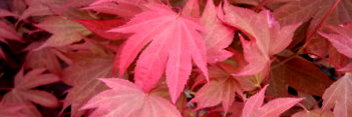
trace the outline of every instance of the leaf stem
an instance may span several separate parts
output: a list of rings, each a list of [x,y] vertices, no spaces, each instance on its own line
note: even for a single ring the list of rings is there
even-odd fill
[[[313,32],[309,33],[308,37],[307,35],[307,40],[305,44],[298,50],[298,52],[291,56],[281,62],[282,63],[277,64],[270,69],[274,69],[287,62],[292,59],[304,50],[313,39],[314,35],[317,33],[318,29],[322,27],[324,23],[334,10],[337,6],[341,0],[336,0],[334,3],[329,9],[326,13],[323,18],[319,23],[314,29]],[[267,0],[263,0],[265,1]]]
[[[335,0],[334,4],[333,4],[325,14],[324,16],[320,21],[318,25],[314,27],[313,32],[309,33],[307,39],[306,43],[299,49],[298,53],[301,53],[313,39],[314,35],[316,34],[319,29],[320,28],[322,27],[324,23],[327,19],[332,13],[337,6],[340,2],[342,0]]]
[[[271,67],[271,70],[275,69],[280,66],[284,64],[297,56],[299,55],[295,53],[295,54],[292,55],[285,59],[279,63]]]

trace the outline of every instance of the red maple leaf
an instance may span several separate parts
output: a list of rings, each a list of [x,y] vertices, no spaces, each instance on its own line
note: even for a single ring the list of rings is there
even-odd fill
[[[135,16],[130,22],[123,26],[110,30],[113,32],[134,33],[125,43],[122,49],[120,56],[119,64],[118,68],[121,76],[136,57],[145,45],[149,44],[145,50],[141,54],[137,62],[137,65],[135,69],[135,83],[146,91],[150,91],[159,80],[165,69],[167,79],[166,79],[173,102],[175,102],[180,94],[183,90],[191,72],[192,66],[192,61],[199,67],[205,76],[207,76],[205,45],[200,31],[204,28],[194,19],[181,16],[173,11],[170,7],[158,4],[145,5],[149,10]]]

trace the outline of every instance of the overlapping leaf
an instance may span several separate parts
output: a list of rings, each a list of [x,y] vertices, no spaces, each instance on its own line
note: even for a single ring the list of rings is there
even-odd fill
[[[317,96],[322,96],[323,93],[325,89],[329,87],[333,82],[328,76],[328,75],[324,73],[314,64],[302,58],[298,57],[296,57],[288,61],[283,64],[277,64],[283,61],[285,59],[280,57],[278,58],[279,62],[274,62],[273,66],[277,66],[271,70],[270,75],[269,83],[272,84],[269,86],[268,93],[272,96],[287,96],[288,94],[288,88],[289,86],[301,92]]]
[[[104,3],[109,2],[124,3],[133,4],[137,4],[145,0],[98,0],[91,4],[91,5],[95,5]]]
[[[8,11],[4,9],[0,9],[0,17],[6,17],[10,16],[14,17],[18,17],[18,15],[9,11]]]
[[[29,17],[34,16],[38,16],[53,15],[55,11],[59,9],[63,5],[65,1],[61,0],[24,0],[25,2],[28,6],[28,8],[24,10],[22,14],[21,15],[19,20],[23,20],[28,18]]]
[[[64,8],[74,8],[87,6],[92,3],[96,1],[97,0],[72,0],[74,1],[70,0],[68,1],[66,1],[64,6]]]
[[[263,105],[264,100],[264,96],[266,89],[268,85],[267,85],[256,94],[250,97],[245,103],[242,114],[242,117],[278,117],[284,112],[289,109],[302,100],[301,98],[278,98],[268,102],[267,104]]]
[[[225,68],[215,66],[211,66],[210,68],[209,66],[211,81],[203,86],[200,90],[198,90],[191,102],[196,102],[197,104],[197,109],[201,109],[202,108],[215,106],[221,103],[223,107],[225,112],[229,112],[228,111],[235,98],[235,93],[239,93],[238,94],[243,96],[241,87],[237,80],[235,78],[231,77],[231,74],[221,70]]]
[[[137,86],[142,87],[145,91],[149,92],[158,81],[166,68],[166,79],[173,102],[175,102],[180,94],[183,90],[191,72],[192,66],[192,60],[201,70],[207,79],[206,57],[204,41],[200,32],[203,28],[199,23],[193,19],[181,16],[171,10],[168,6],[154,4],[146,6],[150,9],[137,15],[127,24],[118,28],[110,30],[113,32],[134,33],[125,43],[122,49],[120,56],[119,64],[118,68],[121,76],[133,61],[144,46],[150,43],[146,49],[142,52],[137,62],[137,65],[135,69],[135,79]]]
[[[299,1],[297,0],[275,0],[271,1],[255,0],[245,0],[247,1],[239,0],[229,0],[230,3],[242,4],[246,4],[251,5],[258,7],[259,5],[263,5],[270,6],[272,4],[279,4],[295,1]],[[265,6],[260,6],[263,7]]]
[[[338,25],[340,24],[352,21],[352,1],[350,0],[300,0],[298,1],[290,2],[283,6],[278,9],[274,10],[274,17],[278,19],[278,20],[282,25],[297,24],[295,23],[310,21],[308,20],[312,19],[311,24],[308,30],[310,34],[313,30],[315,26],[316,28],[324,18],[327,17],[326,21],[323,23],[328,24]],[[337,1],[338,3],[335,9],[332,9],[334,5]],[[329,12],[332,10],[332,12],[329,16]]]
[[[335,48],[341,53],[349,57],[350,58],[352,58],[352,47],[349,45],[352,45],[352,23],[351,23],[340,26],[329,26],[327,27],[336,33],[331,33],[329,34],[325,33],[321,33],[321,35],[328,39]]]
[[[94,33],[98,35],[107,39],[115,40],[120,39],[122,39],[127,36],[125,35],[117,33],[107,32],[107,31],[111,29],[122,25],[125,24],[126,21],[122,19],[106,20],[80,20],[77,19],[73,21],[75,21],[78,22],[83,25],[88,29]]]
[[[9,92],[0,96],[4,100],[0,101],[0,116],[21,116],[40,117],[41,113],[46,116],[54,116],[58,109],[47,111],[47,107],[57,107],[58,101],[52,94],[35,89],[39,86],[55,82],[59,80],[54,74],[62,76],[62,80],[73,88],[63,91],[61,82],[48,88],[56,93],[68,93],[63,100],[62,115],[76,117],[87,116],[100,117],[104,116],[121,117],[148,117],[163,116],[172,117],[189,116],[220,117],[224,116],[237,117],[276,117],[281,116],[306,117],[333,117],[349,117],[351,112],[351,101],[352,69],[352,47],[352,24],[343,24],[352,21],[352,0],[6,0],[0,2],[0,17],[7,17],[0,19],[0,45],[9,44],[0,48],[0,55],[1,63],[5,63],[3,69],[11,68],[10,72],[0,72],[0,78],[1,90]],[[297,56],[304,51],[297,51],[308,34],[312,40],[306,48],[309,61]],[[290,108],[303,99],[297,98],[274,98],[278,96],[285,96],[296,93],[301,97],[306,98],[300,103],[308,109]],[[320,109],[320,100],[313,96],[321,96],[324,91],[332,82],[327,75],[334,77],[344,75],[327,89],[322,97],[323,105]],[[12,69],[20,68],[33,70],[25,74],[23,70],[14,78],[9,78]],[[114,77],[113,66],[119,73],[120,77],[124,76],[135,83],[120,79],[110,78]],[[296,28],[301,22],[305,22],[296,33],[294,43],[290,43]],[[43,45],[41,37],[51,36],[40,30],[41,29],[53,34]],[[258,93],[254,94],[257,88],[270,83],[270,87],[266,86]],[[11,85],[13,79],[15,86],[12,90],[6,87]],[[114,53],[99,44],[108,44],[107,48],[112,49]],[[322,35],[311,35],[313,31],[318,31]],[[13,41],[22,41],[22,36],[25,44],[19,44]],[[329,24],[324,30],[320,30],[325,24]],[[175,105],[170,104],[168,94]],[[291,86],[295,91],[288,90]],[[88,30],[95,34],[93,37]],[[96,80],[103,77],[108,79]],[[268,87],[268,94],[264,95]],[[288,51],[298,52],[292,54]],[[196,97],[191,97],[194,92]],[[278,23],[272,16],[272,12]],[[40,28],[35,29],[32,25]],[[285,55],[295,55],[290,57]]]
[[[0,57],[1,59],[5,59],[6,57],[6,56],[2,49],[0,47]]]
[[[97,0],[97,1],[84,8],[84,9],[97,11],[98,12],[104,13],[117,15],[126,18],[130,18],[139,13],[142,12],[142,9],[140,5],[143,3],[143,0]]]
[[[120,79],[99,79],[103,81],[106,85],[112,89],[110,89],[98,94],[94,97],[85,105],[81,108],[83,109],[98,108],[89,116],[94,117],[155,117],[159,116],[176,117],[182,117],[176,108],[176,107],[172,105],[169,101],[160,97],[146,94],[132,83],[128,81]]]
[[[87,103],[90,98],[102,91],[108,89],[104,84],[97,80],[97,78],[104,77],[111,77],[112,69],[113,55],[104,53],[96,54],[89,52],[70,52],[65,54],[71,59],[73,63],[63,71],[63,81],[68,84],[74,87],[68,91],[68,94],[64,101],[64,109],[71,105],[71,111],[72,117],[80,117],[85,111],[78,111],[83,105]]]
[[[58,47],[65,46],[78,41],[82,40],[84,36],[85,36],[91,33],[88,30],[78,23],[71,21],[62,17],[56,16],[52,16],[50,17],[49,17],[42,22],[36,25],[38,27],[53,34],[43,45],[38,48],[39,49],[41,49],[47,47]]]
[[[0,103],[0,116],[3,117],[29,117],[31,116],[27,115],[23,112],[21,111],[26,108],[29,108],[24,105],[8,104],[1,104],[1,101]]]
[[[221,21],[220,20],[217,16],[222,10],[220,8],[218,13],[218,8],[216,8],[212,0],[208,0],[207,3],[206,7],[202,15],[201,20],[201,21],[205,28],[204,37],[204,39],[206,44],[207,54],[207,61],[210,63],[214,63],[220,61],[222,61],[228,58],[233,54],[223,49],[230,45],[234,36],[234,29],[227,26]]]
[[[196,102],[197,104],[197,109],[215,106],[222,103],[223,110],[218,109],[216,110],[226,112],[224,113],[235,111],[231,108],[239,108],[238,105],[233,105],[235,97],[235,92],[239,97],[241,99],[246,99],[243,92],[248,91],[252,91],[260,86],[262,78],[261,77],[262,73],[254,76],[237,77],[233,77],[232,74],[242,69],[238,66],[246,65],[240,61],[241,57],[239,52],[234,52],[237,54],[227,60],[223,62],[219,62],[208,67],[209,71],[210,82],[204,85],[201,89],[197,91],[194,98],[190,101],[191,103]],[[193,87],[194,88],[205,81],[204,78],[197,78]],[[238,115],[237,113],[233,115]],[[233,116],[236,117],[238,116]]]
[[[6,44],[6,39],[20,41],[22,41],[20,36],[17,33],[13,25],[12,27],[7,21],[1,20],[0,21],[0,42],[5,42]]]
[[[24,65],[25,68],[30,68],[34,69],[39,68],[45,68],[51,72],[59,75],[62,71],[60,60],[59,58],[63,58],[65,58],[64,57],[61,52],[57,49],[53,48],[46,48],[36,51],[29,51],[27,56],[26,57]],[[27,49],[31,49],[36,43],[32,43]],[[61,59],[63,60],[65,59]]]
[[[331,85],[328,89],[326,89],[324,94],[322,98],[323,98],[323,111],[327,111],[333,108],[334,110],[333,112],[335,117],[347,117],[352,116],[352,101],[351,96],[352,98],[352,93],[350,89],[352,89],[352,74],[348,73],[347,73],[337,81]]]
[[[293,35],[295,30],[300,24],[289,25],[291,26],[280,27],[277,21],[271,17],[270,11],[264,11],[257,13],[248,9],[232,6],[228,4],[225,4],[224,9],[225,14],[222,19],[228,24],[237,28],[245,33],[250,39],[250,42],[241,37],[241,41],[243,48],[244,56],[249,65],[245,66],[241,72],[236,74],[236,75],[240,76],[245,75],[251,75],[256,74],[262,71],[269,65],[270,61],[270,56],[278,53],[288,46],[292,40]]]
[[[31,89],[39,86],[48,84],[53,83],[59,81],[58,77],[52,74],[48,74],[42,73],[46,70],[44,69],[35,69],[24,75],[23,70],[22,70],[16,75],[15,80],[15,86],[11,91],[4,95],[3,100],[2,98],[2,103],[7,104],[22,104],[30,106],[30,108],[26,108],[26,109],[22,111],[24,112],[32,117],[39,117],[41,116],[40,112],[36,109],[32,103],[33,102],[41,105],[47,107],[52,107],[50,108],[57,107],[58,105],[58,101],[54,95],[44,91]]]
[[[182,15],[185,16],[199,17],[200,15],[199,1],[197,0],[188,0],[185,4],[182,10]]]
[[[17,34],[15,29],[13,25],[12,27],[7,21],[1,19],[0,22],[0,42],[2,42],[6,43],[6,40],[4,39],[9,39],[13,40],[22,41],[20,36],[17,35],[19,34]],[[6,10],[2,9],[0,9],[0,17],[7,17],[9,16],[16,17],[17,15]]]

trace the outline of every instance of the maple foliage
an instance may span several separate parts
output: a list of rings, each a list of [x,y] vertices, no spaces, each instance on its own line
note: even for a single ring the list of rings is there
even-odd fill
[[[350,89],[352,85],[351,76],[352,75],[348,73],[329,87],[325,92],[323,96],[323,101],[324,99],[323,106],[323,110],[327,110],[333,107],[334,105],[334,116],[339,116],[343,117],[344,116],[346,117],[351,116],[352,112],[352,101],[349,99],[352,95],[352,93],[347,90]]]
[[[333,113],[330,111],[323,111],[316,109],[315,110],[307,111],[303,111],[296,113],[293,115],[291,116],[294,117],[333,117]]]
[[[204,25],[205,29],[204,35],[204,39],[206,43],[207,55],[207,61],[210,63],[214,63],[220,61],[222,61],[228,58],[233,54],[223,49],[230,45],[234,36],[234,31],[230,27],[225,25],[225,23],[221,22],[216,13],[221,11],[221,9],[220,8],[216,8],[213,2],[214,1],[208,0],[205,8],[201,18],[201,23]]]
[[[5,21],[0,20],[0,25],[2,28],[0,29],[1,31],[0,41],[3,42],[7,43],[6,42],[6,40],[4,39],[9,39],[16,40],[20,41],[21,39],[21,37],[17,35],[15,29],[11,26]]]
[[[227,73],[232,70],[230,65],[228,64],[218,64],[220,65],[216,65],[209,67],[210,73],[211,82],[206,84],[195,94],[195,98],[192,99],[191,102],[195,102],[197,103],[197,107],[198,109],[202,108],[215,106],[220,103],[221,103],[223,107],[225,112],[226,112],[230,109],[229,108],[234,100],[235,99],[231,98],[235,96],[235,92],[240,95],[242,96],[242,87],[240,86],[240,82],[235,79],[231,77],[231,73]]]
[[[22,110],[26,108],[26,106],[22,105],[8,105],[2,104],[0,107],[1,111],[0,112],[0,116],[7,117],[12,116],[23,117],[27,117],[29,116],[25,114],[25,112],[24,114]]]
[[[52,16],[54,17],[49,17],[39,24],[36,26],[38,27],[49,32],[53,33],[53,35],[42,45],[38,48],[51,47],[58,47],[67,45],[81,40],[82,38],[83,40],[83,36],[89,34],[89,32],[84,27],[77,23],[64,18],[58,17]]]
[[[264,98],[264,94],[266,90],[268,85],[265,86],[265,87],[261,89],[258,93],[250,97],[246,102],[243,108],[242,117],[276,117],[302,100],[303,99],[297,98],[278,98],[271,101],[266,104],[263,105]]]
[[[79,20],[73,20],[77,22],[78,22],[83,25],[88,29],[98,35],[107,39],[108,39],[114,40],[119,39],[126,37],[122,34],[107,32],[109,30],[115,27],[116,27],[120,26],[126,22],[122,19],[115,19],[113,20]]]
[[[352,33],[352,24],[346,24],[346,25],[334,27],[329,26],[328,28],[332,30],[338,34],[330,34],[322,33],[321,35],[327,38],[336,49],[341,53],[351,58],[352,58],[351,47],[349,46],[352,42],[351,40],[352,36],[351,31]]]
[[[188,18],[180,16],[171,10],[168,6],[160,5],[148,5],[149,11],[143,12],[137,15],[129,22],[121,27],[110,30],[112,32],[135,33],[124,43],[121,53],[120,64],[118,68],[121,76],[126,70],[126,69],[136,57],[139,51],[148,43],[152,41],[139,57],[135,70],[135,81],[137,85],[143,88],[147,92],[151,90],[161,77],[161,76],[165,68],[166,71],[166,77],[172,99],[175,102],[184,88],[192,68],[192,60],[202,71],[205,76],[208,77],[206,65],[205,46],[204,41],[202,40],[200,32],[203,28],[198,22]],[[167,37],[171,35],[175,35],[173,38]],[[154,25],[151,29],[150,25]],[[166,49],[167,46],[171,49]]]
[[[332,80],[324,73],[320,71],[320,69],[310,62],[307,61],[301,58],[295,57],[289,61],[284,64],[278,67],[271,70],[269,82],[270,84],[269,88],[268,95],[277,96],[284,96],[289,95],[287,91],[289,87],[292,87],[301,92],[304,93],[315,95],[322,96],[324,90],[332,84]],[[273,65],[277,65],[279,63],[274,62]]]
[[[14,80],[15,80],[15,87],[3,97],[1,103],[6,104],[10,104],[14,103],[21,104],[26,104],[30,106],[35,106],[31,103],[33,102],[47,107],[57,107],[58,105],[58,101],[55,96],[47,92],[38,90],[32,90],[32,88],[52,83],[59,81],[58,77],[52,74],[41,74],[46,70],[44,69],[38,69],[31,71],[25,75],[24,74],[22,69],[16,76]],[[34,107],[24,110],[25,113],[30,115],[34,117],[39,116],[40,116],[40,114]]]
[[[259,13],[245,9],[237,7],[230,6],[229,4],[225,4],[224,9],[225,15],[223,16],[223,20],[230,25],[235,27],[241,30],[248,35],[251,40],[247,42],[244,38],[240,38],[243,48],[245,58],[248,63],[248,65],[239,73],[236,75],[253,75],[258,73],[264,69],[269,65],[270,60],[270,56],[278,53],[288,46],[293,36],[293,32],[298,26],[297,24],[284,27],[281,28],[279,23],[274,20],[270,15],[270,12],[266,11],[263,11]],[[259,24],[262,28],[256,28]],[[266,19],[264,20],[256,20],[258,19]],[[276,43],[270,43],[274,41]],[[246,17],[246,15],[250,15]]]
[[[0,50],[0,58],[6,58],[6,56],[3,51],[4,50]]]
[[[78,117],[86,116],[95,117],[282,117],[352,117],[352,74],[352,0],[347,0],[0,0],[0,117],[59,117],[63,116]]]
[[[176,107],[172,105],[169,101],[160,97],[151,95],[147,95],[140,89],[133,84],[128,81],[120,79],[99,79],[102,81],[112,89],[102,92],[94,97],[85,105],[81,109],[85,109],[98,107],[96,111],[89,116],[96,117],[108,117],[112,116],[131,117],[145,116],[146,117],[153,117],[162,115],[166,115],[170,117],[182,117],[176,108]]]
[[[130,18],[139,13],[142,12],[142,7],[135,3],[139,3],[137,2],[131,2],[119,0],[115,0],[115,2],[109,1],[111,2],[100,2],[98,1],[85,7],[84,9],[88,10],[92,10],[103,13],[110,14],[118,15],[123,17]],[[119,4],[116,4],[117,3]]]
[[[109,77],[111,76],[113,56],[109,53],[95,53],[80,51],[78,52],[66,53],[66,56],[72,60],[72,65],[65,69],[62,73],[62,81],[74,87],[69,90],[66,97],[63,105],[64,109],[71,106],[71,112],[72,116],[78,117],[84,114],[84,112],[79,111],[80,107],[86,103],[89,99],[98,93],[108,88],[95,78],[102,77]],[[102,56],[96,59],[94,56]]]

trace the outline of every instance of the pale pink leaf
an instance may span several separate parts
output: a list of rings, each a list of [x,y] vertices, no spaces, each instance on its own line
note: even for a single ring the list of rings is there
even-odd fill
[[[274,21],[274,25],[271,28],[271,37],[272,37],[270,41],[271,43],[269,49],[269,55],[271,56],[276,54],[282,51],[287,47],[288,47],[291,42],[294,35],[295,30],[299,27],[301,23],[290,25],[283,27],[279,27],[281,26],[277,23],[279,22]]]
[[[332,27],[334,26],[329,26],[327,27],[338,34],[331,33],[327,34],[328,33],[320,33],[320,35],[321,35],[329,40],[333,46],[337,49],[337,51],[345,55],[350,58],[352,58],[352,23],[349,23],[349,24],[338,26]]]
[[[252,117],[256,115],[257,114],[253,112],[258,112],[260,107],[263,105],[264,98],[266,89],[268,86],[268,85],[263,88],[257,93],[249,98],[245,103],[242,113],[242,117]]]
[[[265,92],[268,86],[267,84],[265,87],[261,89],[258,93],[250,97],[245,103],[242,114],[242,117],[279,117],[280,115],[281,114],[295,105],[301,101],[302,101],[302,98],[278,98],[271,101],[263,105],[264,100]]]
[[[90,116],[91,117],[148,117],[164,116],[171,117],[181,117],[181,115],[178,111],[175,106],[174,106],[167,100],[157,96],[149,95],[145,94],[142,90],[138,88],[132,83],[126,80],[118,79],[99,79],[103,81],[106,85],[112,89],[110,89],[98,94],[90,100],[89,99],[88,103],[81,108],[83,109],[97,108]]]
[[[208,0],[204,11],[201,18],[201,22],[204,26],[205,27],[204,38],[206,44],[207,54],[207,61],[210,63],[216,63],[214,62],[222,61],[228,58],[232,55],[232,53],[223,49],[230,45],[234,36],[235,29],[225,25],[217,16],[219,12],[222,12],[222,8],[216,8],[212,0]],[[217,11],[218,9],[219,11],[218,13]]]
[[[335,117],[347,117],[352,116],[352,102],[351,98],[352,96],[352,92],[349,90],[352,89],[352,74],[348,73],[346,73],[346,74],[328,88],[325,91],[322,98],[323,100],[323,108],[322,106],[323,111],[326,111],[331,109],[334,108],[334,110],[333,112]]]

